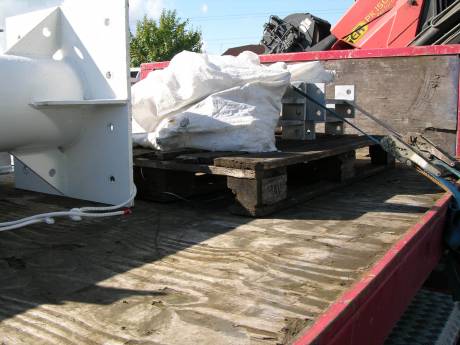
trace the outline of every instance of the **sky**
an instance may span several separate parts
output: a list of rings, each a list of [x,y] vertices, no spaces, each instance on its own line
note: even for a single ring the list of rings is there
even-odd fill
[[[134,29],[136,21],[146,15],[153,18],[158,18],[162,9],[176,9],[181,19],[189,19],[191,27],[202,30],[203,36],[204,50],[211,54],[221,54],[229,48],[247,44],[256,44],[260,41],[263,31],[263,25],[268,19],[270,15],[277,15],[282,18],[292,13],[301,12],[308,12],[327,20],[334,24],[354,2],[353,0],[329,0],[325,1],[311,0],[235,0],[229,1],[207,0],[130,0],[130,25]],[[28,11],[58,5],[63,0],[0,0],[0,28],[4,28],[4,18],[13,15],[19,14]],[[0,32],[0,52],[4,44],[2,35]]]
[[[327,20],[333,24],[338,21],[348,8],[353,4],[354,0],[328,0],[324,1],[312,0],[245,0],[220,1],[180,0],[163,0],[165,8],[176,8],[181,18],[189,18],[192,26],[201,29],[203,35],[204,47],[208,53],[220,54],[229,48],[242,45],[259,43],[263,32],[263,26],[268,20],[270,15],[277,15],[282,18],[290,14],[299,12],[304,13],[308,12]]]

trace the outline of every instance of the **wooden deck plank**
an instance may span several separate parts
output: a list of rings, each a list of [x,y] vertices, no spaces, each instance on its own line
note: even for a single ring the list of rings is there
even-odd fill
[[[371,145],[372,141],[366,137],[351,135],[342,137],[320,137],[316,140],[311,142],[305,141],[301,142],[297,141],[284,141],[278,144],[279,152],[245,154],[240,156],[236,156],[216,158],[213,163],[217,166],[229,168],[259,170],[268,169],[273,169],[312,161],[337,155],[362,148]]]
[[[314,320],[349,287],[439,199],[441,193],[423,178],[408,170],[396,169],[314,199],[305,204],[264,219],[249,219],[230,215],[214,202],[180,203],[169,205],[138,202],[132,217],[74,223],[62,219],[54,226],[35,226],[18,231],[0,234],[0,343],[9,344],[262,344],[282,344]],[[77,206],[81,202],[14,190],[3,176],[0,185],[0,221],[41,212]]]

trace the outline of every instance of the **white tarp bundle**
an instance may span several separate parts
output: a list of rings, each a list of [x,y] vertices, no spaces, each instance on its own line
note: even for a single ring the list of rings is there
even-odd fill
[[[162,150],[171,150],[183,148],[193,148],[214,151],[236,151],[259,152],[275,151],[275,132],[281,109],[281,100],[290,81],[327,82],[331,77],[318,62],[288,66],[282,62],[269,66],[261,65],[257,55],[246,51],[237,57],[227,56],[215,56],[184,51],[174,57],[166,69],[154,71],[145,79],[134,85],[132,91],[133,113],[133,136],[135,144]]]

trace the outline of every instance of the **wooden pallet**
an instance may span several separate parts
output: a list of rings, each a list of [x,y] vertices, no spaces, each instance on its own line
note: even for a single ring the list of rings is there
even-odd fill
[[[206,152],[194,151],[160,152],[142,149],[136,149],[134,153],[135,181],[138,186],[140,197],[144,199],[157,199],[172,194],[188,197],[198,191],[202,193],[221,188],[223,183],[235,194],[235,203],[231,208],[232,213],[258,217],[268,215],[279,210],[299,203],[353,181],[378,172],[394,164],[394,160],[366,137],[353,135],[337,136],[320,136],[317,140],[309,142],[301,141],[277,141],[278,152],[252,154],[237,152]],[[369,146],[368,160],[357,159],[356,151]]]

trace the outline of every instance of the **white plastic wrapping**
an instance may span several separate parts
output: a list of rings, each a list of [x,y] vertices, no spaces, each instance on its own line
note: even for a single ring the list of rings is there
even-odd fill
[[[133,87],[133,135],[135,143],[142,146],[163,150],[170,150],[184,148],[193,148],[214,151],[233,151],[264,152],[276,150],[274,133],[281,110],[281,100],[291,80],[291,73],[286,64],[279,63],[269,66],[261,65],[257,55],[246,51],[237,57],[227,56],[216,56],[186,52],[182,52],[175,57],[166,69],[152,72],[148,77]],[[328,81],[330,74],[325,71],[319,62],[293,65],[295,78],[309,81],[309,75],[315,82]]]

